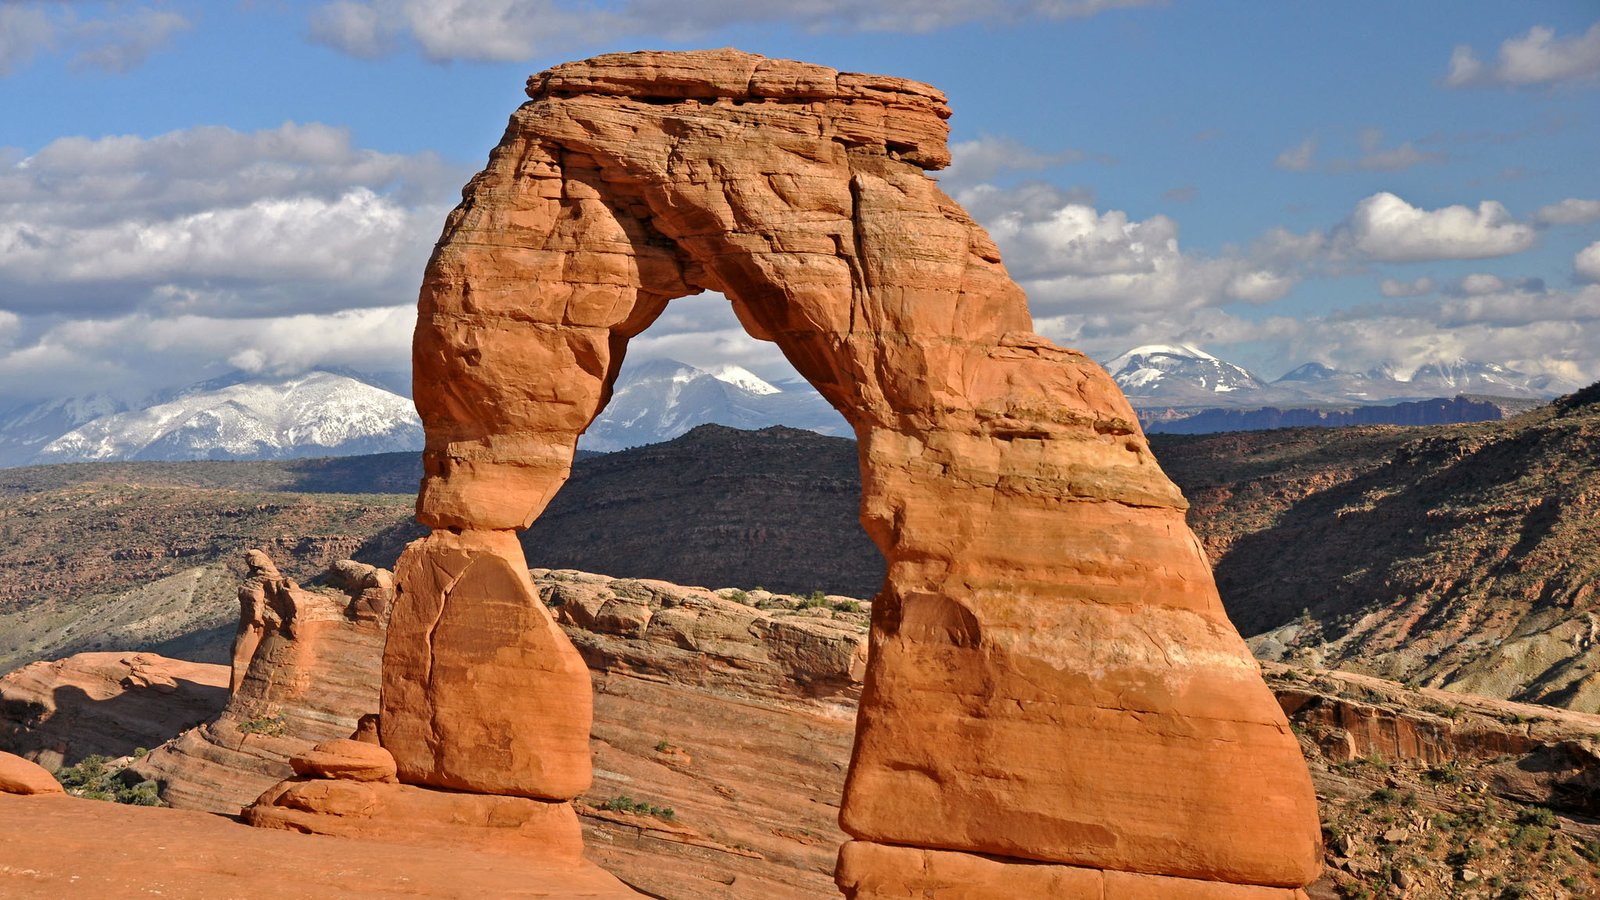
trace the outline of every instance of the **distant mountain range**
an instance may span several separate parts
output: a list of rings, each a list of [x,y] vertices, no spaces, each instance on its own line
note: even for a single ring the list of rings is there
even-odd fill
[[[47,463],[135,460],[276,459],[365,454],[421,449],[423,437],[421,424],[409,399],[347,375],[319,370],[294,377],[261,379],[238,374],[163,395],[133,409],[100,396],[34,404],[0,414],[0,465],[12,466]]]
[[[736,365],[706,370],[670,359],[653,359],[623,366],[609,404],[580,439],[579,448],[601,453],[671,440],[702,424],[717,424],[746,430],[782,425],[834,436],[854,436],[846,421],[805,381],[767,381]]]
[[[321,370],[291,377],[263,377],[239,373],[127,405],[100,395],[46,401],[0,411],[0,467],[60,462],[227,459],[287,459],[421,450],[424,435],[411,400],[390,388],[403,389],[405,379],[393,373],[371,376],[345,370]],[[1104,364],[1151,432],[1202,433],[1309,425],[1386,424],[1446,424],[1497,419],[1578,387],[1546,376],[1532,377],[1498,364],[1459,360],[1405,371],[1392,366],[1348,373],[1312,361],[1271,382],[1187,343],[1136,347]],[[704,369],[670,359],[651,359],[623,366],[608,406],[579,440],[582,451],[609,452],[670,440],[706,423],[750,430],[780,425],[832,436],[852,436],[848,423],[802,380],[766,380],[739,366]]]
[[[80,462],[240,459],[270,460],[421,450],[424,432],[410,399],[380,385],[388,382],[346,371],[317,371],[292,377],[265,378],[239,373],[163,394],[131,406],[100,395],[36,403],[0,412],[0,466]],[[607,452],[669,440],[705,423],[748,429],[784,425],[830,435],[851,435],[847,422],[803,381],[768,381],[736,365],[706,370],[668,359],[654,359],[623,367],[609,405],[580,441],[580,451]]]
[[[1148,430],[1198,433],[1308,425],[1380,424],[1445,424],[1496,419],[1576,389],[1580,386],[1546,376],[1530,376],[1499,364],[1461,360],[1423,365],[1411,370],[1385,365],[1362,372],[1341,371],[1316,362],[1306,363],[1271,382],[1189,344],[1139,346],[1104,364],[1126,395]]]

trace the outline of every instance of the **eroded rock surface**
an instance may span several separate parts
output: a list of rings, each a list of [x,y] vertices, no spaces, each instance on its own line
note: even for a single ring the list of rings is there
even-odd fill
[[[6,752],[0,751],[0,793],[28,796],[33,795],[63,793],[63,787],[52,775],[49,771],[36,763],[22,757]]]
[[[0,748],[53,768],[76,764],[89,755],[120,757],[158,745],[179,732],[210,720],[222,710],[228,697],[225,667],[170,659],[151,653],[82,653],[59,660],[34,662],[0,677]]]
[[[862,523],[888,561],[888,581],[873,605],[872,648],[841,822],[857,840],[1175,878],[1295,889],[1317,876],[1320,841],[1309,775],[1287,722],[1221,607],[1206,559],[1184,520],[1185,500],[1157,466],[1123,396],[1097,363],[1035,335],[1025,300],[986,233],[923,172],[947,164],[945,98],[927,85],[727,51],[609,55],[539,73],[501,141],[450,217],[423,281],[414,349],[418,407],[428,432],[418,518],[436,531],[401,563],[396,629],[387,647],[382,734],[406,781],[563,800],[588,778],[573,749],[588,732],[587,710],[541,675],[575,684],[569,653],[520,584],[521,549],[500,537],[533,521],[568,475],[576,438],[604,404],[628,342],[677,298],[711,289],[725,294],[752,336],[777,342],[790,361],[855,427],[863,473]],[[461,676],[424,678],[494,661],[494,682],[538,681],[546,695],[488,705]],[[467,582],[475,566],[507,572],[492,585]],[[466,743],[490,732],[518,751]],[[899,856],[867,854],[893,868]]]
[[[111,897],[157,896],[187,900],[233,897],[332,900],[381,900],[398,896],[424,898],[495,897],[561,900],[637,900],[639,895],[593,864],[547,855],[512,854],[474,846],[469,840],[445,848],[307,835],[250,827],[195,811],[128,806],[61,796],[0,797],[0,896],[22,900],[98,900]]]
[[[134,765],[134,771],[163,785],[163,798],[176,806],[235,815],[273,782],[295,775],[287,760],[324,740],[349,738],[362,715],[376,712],[387,613],[392,597],[392,579],[388,571],[348,561],[335,565],[325,579],[333,590],[310,590],[281,575],[266,553],[251,550],[246,557],[252,573],[239,592],[241,613],[230,675],[233,690],[220,716],[153,751]]]
[[[714,591],[650,579],[620,579],[568,570],[556,571],[537,569],[532,572],[540,594],[592,670],[666,677],[675,683],[733,690],[740,694],[785,699],[815,698],[858,699],[867,659],[865,636],[869,605],[841,596],[806,599],[732,589]]]

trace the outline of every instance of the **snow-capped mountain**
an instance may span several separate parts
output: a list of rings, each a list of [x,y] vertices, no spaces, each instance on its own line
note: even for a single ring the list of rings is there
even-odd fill
[[[39,463],[128,460],[273,459],[420,450],[424,434],[410,400],[343,374],[320,371],[287,378],[245,380],[249,376],[233,376],[186,389],[142,408],[101,415],[58,436],[40,448],[31,461]]]
[[[1354,407],[1451,398],[1466,395],[1522,400],[1548,399],[1577,389],[1577,385],[1547,376],[1530,376],[1500,364],[1461,360],[1435,362],[1408,369],[1389,363],[1363,371],[1344,371],[1319,362],[1307,362],[1269,383],[1242,368],[1188,344],[1159,344],[1137,347],[1104,364],[1144,420],[1168,419],[1205,409],[1296,408]]]
[[[1529,399],[1545,399],[1576,390],[1578,386],[1547,376],[1532,377],[1503,365],[1458,359],[1427,364],[1408,370],[1389,363],[1361,372],[1342,371],[1314,362],[1303,365],[1272,382],[1273,387],[1292,388],[1308,394],[1312,399],[1364,403],[1387,403],[1468,395]]]
[[[1171,345],[1155,344],[1134,348],[1106,363],[1105,367],[1132,402],[1144,397],[1165,404],[1196,404],[1217,403],[1219,397],[1236,393],[1252,394],[1266,387],[1265,382],[1244,368],[1224,361],[1191,345]]]
[[[103,395],[92,395],[42,401],[12,408],[0,413],[0,467],[25,465],[32,461],[42,448],[61,435],[99,417],[121,412],[126,409],[125,405]]]
[[[850,435],[848,424],[805,382],[773,384],[738,366],[723,366],[709,371],[667,358],[625,364],[615,385],[610,403],[579,441],[580,448],[602,453],[672,439],[696,426],[711,423],[746,429],[783,425],[834,435]]]

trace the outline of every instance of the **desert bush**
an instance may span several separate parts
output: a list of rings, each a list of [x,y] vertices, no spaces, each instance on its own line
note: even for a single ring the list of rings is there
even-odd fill
[[[109,758],[99,755],[90,755],[75,765],[58,770],[54,775],[68,793],[81,798],[144,806],[166,806],[159,796],[159,787],[155,781],[148,779],[131,784],[124,774],[125,770],[111,767]]]

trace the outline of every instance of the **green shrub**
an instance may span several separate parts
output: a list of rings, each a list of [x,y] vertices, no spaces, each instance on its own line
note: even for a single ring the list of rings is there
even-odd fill
[[[655,806],[645,801],[638,801],[625,794],[620,794],[599,804],[599,808],[603,810],[647,815],[669,821],[675,820],[676,814],[673,808]]]
[[[58,770],[54,775],[68,793],[78,797],[140,806],[166,806],[159,796],[159,787],[154,780],[146,780],[130,784],[123,774],[125,770],[110,768],[108,758],[98,755],[90,755],[75,765]]]
[[[253,718],[242,723],[238,726],[240,731],[247,734],[259,734],[269,736],[279,736],[285,733],[288,725],[285,716],[281,712],[273,715],[264,715]]]

